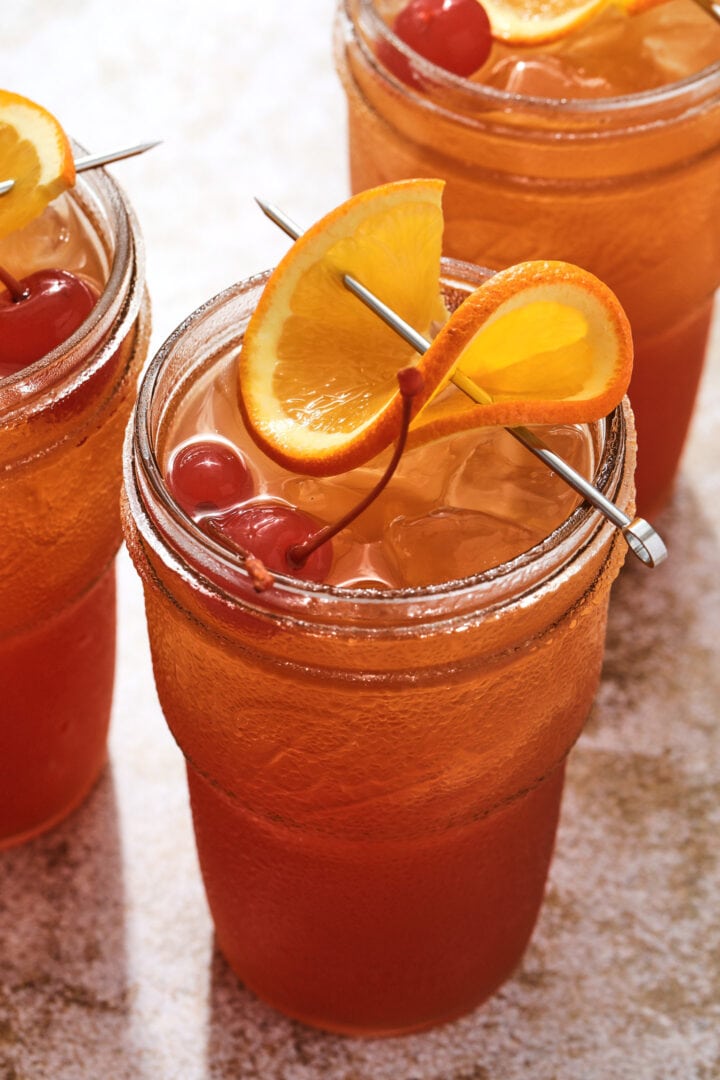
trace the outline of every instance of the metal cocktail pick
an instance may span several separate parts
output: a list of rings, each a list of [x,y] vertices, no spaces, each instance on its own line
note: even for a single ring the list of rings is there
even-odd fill
[[[141,154],[160,144],[161,140],[156,140],[143,143],[116,151],[112,151],[104,154],[89,155],[75,160],[75,172],[81,172]],[[0,196],[9,192],[14,187],[15,179],[0,181]]]
[[[718,22],[720,22],[720,3],[716,2],[713,0],[695,0],[695,3]]]
[[[572,488],[595,507],[620,530],[633,554],[646,566],[655,567],[667,558],[667,549],[661,537],[645,519],[638,517],[632,519],[609,500],[593,485],[546,445],[535,433],[525,427],[507,427],[506,431],[557,474]],[[350,275],[344,274],[343,279],[344,286],[356,296],[419,353],[423,354],[431,344],[427,340],[362,284]],[[256,198],[257,203],[265,215],[295,241],[303,231],[279,209]],[[457,371],[450,377],[453,384],[478,404],[490,400],[487,394],[462,372]]]

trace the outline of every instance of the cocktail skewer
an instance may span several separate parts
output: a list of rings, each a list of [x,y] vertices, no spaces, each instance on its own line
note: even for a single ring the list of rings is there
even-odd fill
[[[638,517],[632,519],[602,494],[599,490],[546,445],[535,433],[525,427],[506,427],[508,432],[553,471],[620,530],[631,551],[646,566],[655,567],[666,559],[667,549],[661,537],[645,519]],[[343,279],[344,286],[357,297],[421,355],[430,347],[430,342],[426,339],[366,287],[349,274],[344,274]],[[303,232],[285,213],[275,206],[255,198],[264,214],[295,241]],[[462,372],[456,370],[450,378],[454,385],[477,403],[484,403],[490,400],[487,394]]]
[[[720,2],[715,2],[715,0],[695,0],[695,3],[707,13],[711,15],[717,22],[720,22]]]
[[[162,140],[154,140],[123,149],[102,154],[88,155],[75,160],[75,172],[81,172],[117,161],[133,157],[143,153],[159,145]],[[0,196],[6,194],[14,187],[15,179],[8,179],[0,182]]]

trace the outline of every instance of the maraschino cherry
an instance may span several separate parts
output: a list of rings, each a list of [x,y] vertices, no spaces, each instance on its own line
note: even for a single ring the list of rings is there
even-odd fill
[[[332,545],[326,545],[301,564],[291,558],[290,548],[305,543],[321,529],[319,523],[300,511],[281,504],[268,503],[241,506],[255,494],[252,474],[241,452],[220,439],[203,437],[188,442],[172,455],[166,474],[168,488],[179,505],[211,535],[230,546],[245,558],[246,565],[259,588],[268,587],[272,575],[263,576],[263,570],[279,572],[311,581],[323,581],[332,563]]]
[[[203,438],[194,440],[184,445],[172,456],[167,472],[166,480],[173,497],[191,518],[226,510],[250,498],[254,490],[253,479],[249,468],[241,454],[228,444],[218,439]]]
[[[411,0],[398,14],[392,24],[392,31],[416,53],[441,68],[458,76],[467,77],[479,69],[488,58],[492,45],[492,32],[487,14],[478,0]],[[379,58],[392,72],[405,82],[413,83],[418,81],[404,56],[384,41],[378,49]]]
[[[6,286],[0,293],[0,379],[13,374],[41,358],[68,339],[87,317],[97,301],[97,296],[91,286],[65,269],[47,269],[39,270],[18,281],[4,268],[0,267],[0,282]]]
[[[280,573],[307,581],[322,582],[329,572],[333,560],[332,544],[328,542],[320,544],[305,558],[294,559],[293,552],[316,536],[322,527],[316,520],[299,510],[283,504],[260,503],[233,510],[222,516],[212,519],[212,532],[231,542],[237,549],[251,553],[261,560],[268,571]]]
[[[203,436],[189,441],[174,453],[167,468],[166,481],[169,490],[176,500],[206,533],[240,556],[256,590],[260,592],[272,587],[274,572],[306,581],[320,583],[326,580],[333,563],[332,539],[366,509],[384,489],[395,472],[405,446],[415,398],[423,391],[423,376],[417,368],[409,367],[396,373],[402,401],[400,429],[393,453],[382,475],[370,491],[349,511],[333,524],[322,524],[297,508],[278,502],[246,502],[255,493],[252,475],[242,453],[221,439]]]

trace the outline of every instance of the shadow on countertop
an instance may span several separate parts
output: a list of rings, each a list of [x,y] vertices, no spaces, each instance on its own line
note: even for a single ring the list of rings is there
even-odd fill
[[[122,856],[112,770],[108,766],[85,803],[57,827],[32,841],[0,853],[0,1076],[4,1078],[59,1078],[83,1076],[111,1079],[113,1060],[121,1059],[127,1068],[135,1057],[129,1026],[130,1006],[126,969]]]

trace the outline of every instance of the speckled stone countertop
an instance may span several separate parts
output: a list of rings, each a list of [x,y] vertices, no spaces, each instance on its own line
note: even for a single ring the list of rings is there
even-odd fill
[[[673,555],[656,573],[631,566],[614,590],[603,684],[586,731],[572,756],[555,861],[541,920],[521,968],[490,1003],[470,1016],[427,1034],[384,1041],[362,1041],[320,1034],[279,1016],[242,988],[216,951],[195,857],[182,762],[162,719],[153,688],[140,587],[125,555],[120,558],[120,644],[110,766],[86,804],[60,827],[24,847],[0,854],[0,1080],[548,1080],[709,1080],[720,1077],[720,581],[720,332],[675,501],[659,522]],[[329,52],[333,1],[211,0],[205,5],[110,0],[22,0],[1,5],[0,83],[46,103],[82,144],[98,151],[153,137],[164,137],[163,147],[114,169],[143,222],[155,316],[154,347],[190,310],[232,281],[273,264],[287,244],[253,207],[254,193],[280,203],[299,223],[310,222],[346,195],[343,105]]]

